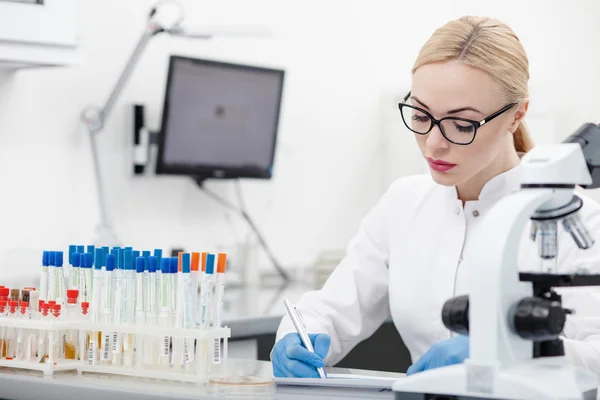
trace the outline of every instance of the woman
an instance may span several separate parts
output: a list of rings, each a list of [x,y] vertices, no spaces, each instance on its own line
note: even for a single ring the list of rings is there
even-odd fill
[[[482,218],[499,199],[520,189],[520,155],[531,149],[532,143],[523,121],[528,109],[528,60],[521,43],[509,27],[496,20],[478,17],[463,17],[438,29],[422,48],[413,68],[412,90],[399,106],[405,123],[414,133],[421,152],[429,163],[431,176],[412,176],[397,180],[365,218],[358,233],[350,242],[346,256],[320,291],[305,294],[297,305],[301,310],[317,354],[310,353],[302,347],[289,317],[282,321],[272,355],[274,374],[280,376],[318,377],[315,367],[336,364],[358,343],[373,334],[390,315],[416,363],[408,370],[410,374],[437,367],[463,362],[468,356],[468,337],[453,334],[443,326],[440,315],[444,301],[468,292],[465,268],[460,264],[474,255],[473,239],[480,234]],[[590,369],[600,375],[600,329],[589,326],[597,319],[584,317],[600,312],[600,299],[595,290],[575,289],[563,292],[563,306],[577,310],[577,318],[569,318],[564,331],[565,353],[570,362]],[[559,253],[556,266],[558,272],[566,272],[582,266],[597,272],[600,263],[600,244],[588,250],[579,250],[566,231],[559,231]],[[524,231],[519,258],[519,267],[531,270],[540,264],[535,245]],[[584,197],[584,205],[580,215],[592,233],[600,234],[600,206]]]

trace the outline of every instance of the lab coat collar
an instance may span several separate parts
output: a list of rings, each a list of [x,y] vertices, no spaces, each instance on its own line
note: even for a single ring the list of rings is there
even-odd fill
[[[517,166],[494,177],[487,182],[482,189],[477,201],[494,201],[508,194],[516,192],[520,190],[520,186],[522,174],[522,168],[519,163]],[[450,187],[450,193],[454,199],[458,199],[456,187]]]
[[[517,166],[490,179],[484,186],[479,196],[479,200],[495,200],[508,194],[519,191],[522,174],[522,168],[519,163]]]

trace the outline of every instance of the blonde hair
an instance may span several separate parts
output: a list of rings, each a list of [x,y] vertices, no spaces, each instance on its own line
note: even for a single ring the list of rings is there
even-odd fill
[[[484,17],[466,16],[456,20],[451,21],[435,31],[428,41],[424,44],[412,69],[413,74],[420,66],[432,63],[458,60],[465,64],[479,69],[489,74],[494,80],[500,84],[507,103],[519,102],[528,98],[529,63],[526,53],[520,41],[510,27],[498,20]],[[533,147],[533,142],[523,120],[513,135],[514,146],[517,152],[526,152]]]

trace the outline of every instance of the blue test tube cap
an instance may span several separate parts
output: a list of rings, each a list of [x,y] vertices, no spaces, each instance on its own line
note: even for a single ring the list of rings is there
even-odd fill
[[[162,250],[160,249],[154,249],[154,256],[158,258],[156,259],[162,259]]]
[[[55,266],[55,252],[53,251],[49,251],[48,254],[48,265],[51,266]]]
[[[91,253],[94,257],[95,251],[95,245],[88,245],[87,248],[87,253]]]
[[[123,269],[129,270],[133,269],[133,266],[132,261],[133,263],[132,255],[132,251],[127,249],[122,252],[124,253],[123,260],[124,264],[123,265]]]
[[[63,265],[63,258],[64,256],[62,251],[58,251],[56,252],[55,253],[55,266],[58,267],[62,267]]]
[[[108,254],[106,257],[106,271],[113,271],[115,267],[115,258],[116,258],[114,254]]]
[[[76,253],[84,254],[85,252],[85,246],[81,245],[77,245],[76,248]]]
[[[171,257],[170,260],[170,273],[175,274],[179,273],[178,272],[178,258],[176,257]]]
[[[80,253],[77,252],[72,255],[72,266],[78,268],[76,267],[80,267],[81,263],[81,253]]]
[[[68,260],[70,265],[72,265],[73,264],[72,259],[74,253],[76,253],[77,246],[75,245],[69,245],[69,249],[68,256],[69,254]]]
[[[151,252],[146,250],[147,251],[143,251],[142,254],[142,255],[144,258],[148,258],[151,254]]]
[[[103,255],[103,250],[100,248],[96,248],[95,250],[94,265],[95,269],[101,269],[101,268],[103,265],[102,261]]]
[[[129,247],[126,247],[123,249],[133,251],[133,247],[127,246]]]
[[[136,272],[139,273],[140,273],[144,272],[145,266],[145,259],[142,257],[137,257],[136,260]]]
[[[102,249],[102,265],[105,266],[106,264],[106,257],[110,252],[110,248],[107,246],[103,246]]]
[[[85,253],[85,268],[89,268],[91,269],[93,265],[94,259],[93,253],[87,252],[89,253]]]
[[[135,261],[139,256],[140,258],[140,251],[134,250],[132,252],[134,263]]]
[[[48,266],[49,264],[49,251],[43,251],[42,264],[44,266]]]
[[[120,269],[125,269],[124,253],[125,253],[124,249],[119,249],[118,251],[118,255],[117,268]]]
[[[182,272],[185,273],[190,273],[191,271],[191,266],[190,253],[183,253],[182,256]]]
[[[160,263],[161,265],[161,272],[164,273],[170,273],[170,259],[168,258],[162,258]]]
[[[151,273],[155,273],[157,269],[158,261],[157,257],[153,256],[149,256],[147,261],[148,271]]]
[[[210,275],[214,274],[215,255],[211,253],[209,253],[206,258],[206,269],[205,273]]]

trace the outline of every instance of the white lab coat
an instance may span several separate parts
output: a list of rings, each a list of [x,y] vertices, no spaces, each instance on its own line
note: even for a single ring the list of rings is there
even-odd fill
[[[466,268],[461,268],[461,263],[472,258],[475,251],[473,240],[481,231],[483,218],[493,205],[502,197],[519,190],[522,168],[518,166],[491,179],[483,188],[478,200],[466,202],[464,206],[457,197],[456,188],[437,185],[429,176],[411,176],[397,180],[364,219],[358,232],[349,243],[346,256],[336,268],[321,290],[305,293],[298,304],[310,333],[328,333],[331,338],[331,348],[325,360],[327,365],[334,365],[344,357],[354,346],[374,333],[387,318],[391,317],[411,355],[413,362],[419,358],[436,342],[450,338],[452,334],[441,322],[441,311],[445,301],[455,296],[468,293]],[[595,288],[567,288],[558,291],[563,295],[563,306],[577,310],[577,316],[569,316],[565,329],[565,352],[571,362],[588,368],[600,376],[600,291]],[[557,272],[572,271],[579,267],[585,267],[596,273],[600,273],[600,206],[580,193],[585,203],[579,214],[598,242],[589,250],[580,250],[565,230],[559,230],[559,253],[557,259]],[[538,271],[542,268],[535,244],[530,240],[527,229],[523,234],[518,261],[521,271]],[[277,340],[295,329],[286,316],[278,329]]]

